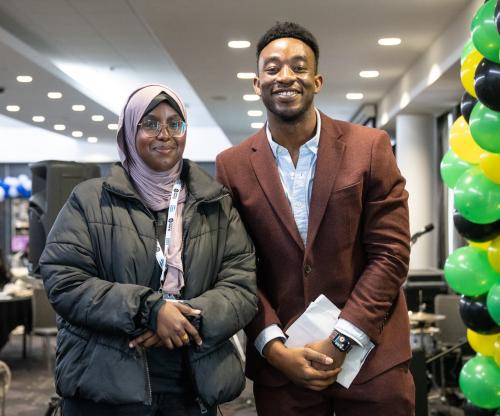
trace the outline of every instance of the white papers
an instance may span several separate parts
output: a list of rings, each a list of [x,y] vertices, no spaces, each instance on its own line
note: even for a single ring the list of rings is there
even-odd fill
[[[286,331],[288,338],[284,345],[291,347],[302,347],[308,344],[325,339],[330,335],[338,319],[341,310],[333,304],[330,300],[321,294],[316,300],[312,302],[306,310]],[[342,366],[342,370],[337,378],[337,382],[343,386],[348,388],[358,373],[367,356],[374,346],[371,341],[364,347],[355,344],[347,355]]]

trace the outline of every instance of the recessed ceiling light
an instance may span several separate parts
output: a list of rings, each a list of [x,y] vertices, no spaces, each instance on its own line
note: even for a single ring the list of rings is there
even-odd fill
[[[347,93],[346,96],[347,99],[350,100],[359,100],[363,99],[364,95],[361,93]]]
[[[113,123],[109,123],[111,124],[107,124],[109,125],[107,126],[109,130],[118,130],[118,124]]]
[[[14,105],[7,105],[6,108],[7,111],[12,112],[16,112],[20,111],[20,106]]]
[[[247,94],[243,95],[243,100],[248,101],[257,101],[261,98],[258,95],[254,94]]]
[[[92,137],[88,137],[87,141],[90,143],[96,143],[98,142],[98,138],[96,137],[90,136]]]
[[[72,133],[71,133],[73,137],[78,138],[83,136],[83,132],[79,131],[72,131]]]
[[[251,46],[251,44],[249,41],[241,40],[236,41],[236,40],[234,41],[229,41],[227,45],[231,48],[247,48]]]
[[[241,72],[237,73],[237,78],[242,79],[254,79],[256,76],[256,74],[252,72]]]
[[[64,131],[66,128],[67,127],[63,124],[56,124],[53,126],[54,130],[60,131]]]
[[[262,122],[252,122],[251,125],[251,127],[255,129],[259,129],[263,127],[264,125],[264,123]]]
[[[27,75],[20,75],[16,77],[16,80],[21,83],[29,83],[33,80],[31,76]]]
[[[384,46],[395,46],[401,44],[401,39],[399,38],[382,38],[378,40],[378,44]]]
[[[43,122],[45,121],[45,117],[43,116],[33,116],[32,119],[33,122]]]
[[[100,115],[92,115],[91,119],[96,122],[100,122],[104,120],[104,116]]]
[[[72,110],[78,112],[85,111],[86,107],[83,105],[72,105]]]
[[[379,76],[379,71],[375,70],[363,70],[365,71],[360,71],[359,75],[363,78],[375,78]]]
[[[47,96],[51,99],[58,99],[62,98],[62,93],[60,92],[48,92]]]
[[[260,110],[250,110],[247,112],[248,116],[253,117],[259,117],[263,115],[263,112]]]

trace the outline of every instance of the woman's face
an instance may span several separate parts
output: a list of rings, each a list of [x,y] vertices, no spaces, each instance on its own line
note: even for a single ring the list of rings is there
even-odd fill
[[[156,171],[168,171],[182,158],[182,154],[185,146],[186,136],[185,132],[181,137],[172,138],[167,131],[166,124],[175,121],[182,121],[182,119],[174,109],[166,103],[162,102],[149,113],[144,116],[141,122],[149,119],[158,121],[162,124],[162,128],[159,134],[155,135],[147,132],[139,125],[136,136],[136,148],[139,155],[148,167]]]

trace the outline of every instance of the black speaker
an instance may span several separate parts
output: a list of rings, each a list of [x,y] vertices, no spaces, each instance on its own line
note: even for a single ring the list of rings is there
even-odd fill
[[[76,185],[85,180],[100,176],[100,167],[95,164],[48,160],[35,163],[30,165],[32,176],[32,195],[29,201],[29,252],[28,256],[30,273],[37,277],[39,270],[39,258],[45,246],[47,236],[60,210]]]

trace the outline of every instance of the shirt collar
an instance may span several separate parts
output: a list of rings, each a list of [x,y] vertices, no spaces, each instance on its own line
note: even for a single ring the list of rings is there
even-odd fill
[[[305,147],[311,152],[317,155],[319,145],[319,141],[321,128],[321,119],[320,114],[317,108],[315,108],[316,118],[317,123],[316,127],[316,131],[314,136],[301,146],[301,148]],[[269,143],[275,158],[281,153],[285,150],[288,154],[288,150],[273,140],[269,127],[266,121],[266,133],[267,139]]]

